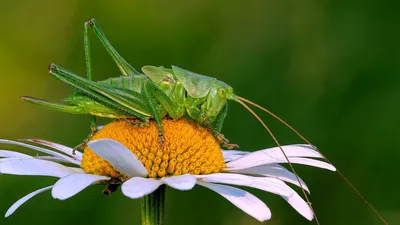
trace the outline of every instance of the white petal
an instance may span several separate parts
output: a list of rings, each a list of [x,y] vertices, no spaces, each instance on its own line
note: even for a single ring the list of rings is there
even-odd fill
[[[56,157],[52,156],[38,156],[33,158],[38,159],[39,159],[43,160],[56,162],[63,163],[69,163],[69,161]]]
[[[241,167],[245,165],[251,165],[256,166],[271,163],[271,160],[278,158],[280,159],[285,157],[279,147],[271,148],[250,153],[242,157],[230,162],[226,165],[229,167]],[[320,154],[311,148],[303,145],[288,145],[286,146],[282,146],[283,150],[288,157],[310,157],[323,158]]]
[[[186,190],[190,190],[194,187],[196,183],[196,179],[193,175],[189,174],[183,174],[185,175],[166,177],[162,178],[161,181],[162,182],[167,185],[175,189],[182,190],[182,191]]]
[[[239,150],[222,150],[224,156],[225,155],[245,155],[251,153],[251,152]]]
[[[311,166],[325,169],[333,171],[336,171],[336,168],[330,164],[322,161],[312,159],[304,158],[289,158],[290,162],[294,164],[298,164]],[[287,163],[286,159],[276,159],[275,163]]]
[[[32,158],[34,157],[25,154],[13,151],[4,150],[0,150],[0,157],[13,158]]]
[[[24,141],[31,142],[49,147],[60,151],[72,157],[77,159],[82,160],[82,153],[77,151],[75,151],[75,155],[71,153],[73,153],[73,148],[56,143],[40,139],[21,139],[21,141]]]
[[[242,155],[233,155],[225,156],[224,154],[223,158],[224,156],[224,162],[226,163],[232,161],[233,161],[242,157],[244,156]]]
[[[44,176],[63,177],[75,173],[75,171],[67,167],[60,164],[54,162],[37,159],[31,159],[14,159],[6,161],[0,162],[0,173],[6,174],[21,175],[35,175]]]
[[[241,173],[253,175],[274,176],[280,179],[294,184],[300,187],[300,186],[294,174],[283,167],[277,164],[271,164],[267,165],[264,165],[256,167],[235,171],[228,171],[234,173]],[[303,216],[309,220],[313,220],[313,213],[310,207],[297,193],[293,191],[293,195],[289,197],[287,196],[281,195],[293,208]],[[303,188],[309,192],[308,188],[304,182],[301,178],[299,178]]]
[[[67,167],[72,170],[76,173],[86,173],[83,169],[74,167]]]
[[[0,158],[0,164],[3,162],[7,161],[16,160],[25,159],[29,159],[27,158],[22,158],[16,157],[18,158]],[[30,158],[33,159],[33,158],[34,157]],[[1,174],[1,169],[0,172]]]
[[[101,176],[90,174],[72,174],[63,178],[62,178],[56,182],[52,190],[52,194],[53,198],[57,199],[64,200],[73,196],[92,184],[98,181],[105,180],[109,180],[110,178],[109,177]]]
[[[273,177],[277,178],[283,181],[291,183],[300,187],[300,185],[294,173],[293,173],[287,169],[277,164],[266,164],[268,165],[263,165],[255,167],[247,168],[243,169],[235,170],[228,168],[224,169],[224,172],[241,174],[254,175],[262,176]],[[310,193],[310,192],[307,186],[303,180],[299,177],[300,182],[302,187],[308,192]]]
[[[218,183],[235,185],[251,187],[254,188],[273,193],[279,195],[287,196],[289,197],[293,195],[294,191],[287,185],[282,181],[278,179],[274,178],[266,177],[253,177],[239,174],[219,173],[204,175],[195,176],[205,182],[214,183]]]
[[[235,160],[245,155],[250,153],[251,152],[247,152],[236,150],[224,150],[223,149],[222,154],[223,152],[224,162],[227,162]]]
[[[311,209],[307,203],[296,193],[294,195],[290,197],[282,196],[297,212],[310,221],[313,219],[314,215],[313,211]]]
[[[246,160],[242,161],[240,159],[230,162],[226,164],[229,169],[232,170],[246,169],[247,168],[254,167],[262,165],[270,164],[283,163],[288,163],[286,159],[284,158],[268,158],[264,157],[264,159],[262,159],[255,161],[251,162]],[[325,162],[317,160],[305,158],[290,157],[289,159],[291,164],[299,164],[312,166],[327,169],[332,171],[336,170],[334,166]]]
[[[198,184],[208,188],[216,192],[249,215],[262,222],[271,218],[271,213],[269,209],[263,202],[253,195],[243,190],[237,188],[219,184],[215,184],[203,182],[198,182]]]
[[[49,186],[35,191],[27,195],[20,199],[11,206],[8,210],[5,215],[6,218],[13,214],[20,206],[30,199],[38,194],[43,192],[52,188],[54,186]]]
[[[128,149],[123,145],[115,140],[109,139],[102,139],[100,140],[92,141],[88,143],[88,145],[92,151],[93,151],[99,156],[106,160],[111,164],[112,164],[115,169],[131,177],[147,177],[147,171],[141,161]]]
[[[294,145],[290,145],[282,146],[282,147],[288,157],[305,157],[320,158],[324,158],[321,154],[314,149],[311,145],[301,144],[292,144]],[[274,157],[284,157],[283,153],[279,147],[275,147],[264,150],[268,152],[268,154]]]
[[[60,153],[47,149],[31,145],[20,142],[12,141],[8,140],[0,139],[0,143],[6,144],[10,144],[22,146],[28,148],[41,152],[64,159],[74,164],[80,165],[80,162],[70,157]]]
[[[140,198],[151,193],[157,189],[163,183],[159,180],[152,179],[150,178],[134,177],[126,181],[122,184],[121,190],[124,195],[130,198],[135,199]]]

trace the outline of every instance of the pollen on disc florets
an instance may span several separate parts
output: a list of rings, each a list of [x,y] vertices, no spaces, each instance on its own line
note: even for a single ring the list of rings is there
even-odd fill
[[[182,119],[178,120],[171,120],[165,119],[162,121],[164,132],[165,141],[160,146],[157,127],[154,121],[150,121],[149,126],[140,128],[125,120],[120,120],[109,124],[105,126],[92,137],[90,141],[106,138],[113,139],[120,142],[136,155],[144,165],[150,177],[155,178],[160,178],[165,176],[169,176],[185,174],[207,174],[220,172],[225,166],[224,160],[220,146],[212,134],[208,130],[193,122]],[[128,178],[123,174],[113,168],[110,163],[96,155],[88,146],[84,151],[81,167],[88,173],[107,176],[124,180]]]

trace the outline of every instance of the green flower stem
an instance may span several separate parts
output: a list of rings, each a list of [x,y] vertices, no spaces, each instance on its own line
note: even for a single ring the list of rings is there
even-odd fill
[[[157,190],[150,194],[142,198],[142,225],[161,225],[164,223],[164,219],[165,189],[166,189],[165,185],[161,185]]]

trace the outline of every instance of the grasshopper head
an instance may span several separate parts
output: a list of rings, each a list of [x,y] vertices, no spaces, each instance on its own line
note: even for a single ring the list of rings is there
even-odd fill
[[[233,91],[233,88],[229,85],[222,81],[217,80],[219,81],[216,82],[216,86],[219,98],[222,100],[233,100],[237,97],[236,96]]]
[[[234,99],[234,97],[233,88],[225,83],[221,81],[217,80],[212,87],[208,95],[207,104],[203,105],[203,112],[205,112],[206,117],[209,118],[214,118],[220,113],[223,108],[227,103],[228,100]]]

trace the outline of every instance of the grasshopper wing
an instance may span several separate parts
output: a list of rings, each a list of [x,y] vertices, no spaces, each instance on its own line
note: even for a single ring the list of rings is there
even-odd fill
[[[175,83],[175,78],[174,80],[173,72],[171,71],[166,70],[165,68],[153,66],[143,66],[142,69],[143,73],[153,81],[154,83],[159,84],[164,81],[171,83]]]
[[[206,76],[194,73],[176,66],[172,66],[173,71],[177,79],[181,82],[183,86],[191,97],[196,98],[202,98],[206,96],[209,92],[213,86],[216,81],[216,78]]]

